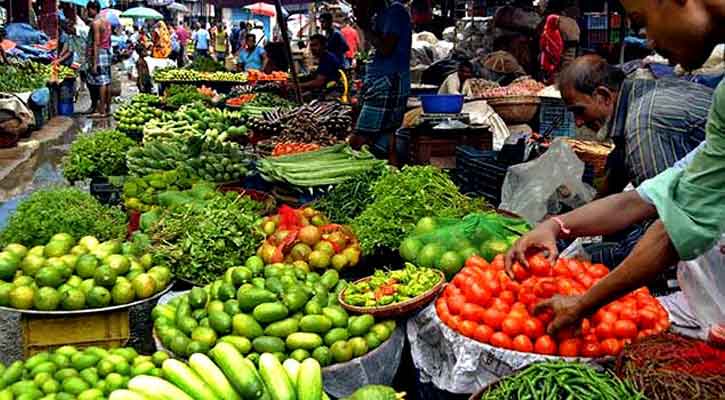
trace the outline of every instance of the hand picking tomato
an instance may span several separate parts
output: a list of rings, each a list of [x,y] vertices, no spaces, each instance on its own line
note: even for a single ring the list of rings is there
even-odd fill
[[[583,293],[609,272],[604,265],[577,260],[561,258],[552,266],[542,255],[533,255],[528,258],[529,269],[515,264],[513,279],[503,272],[503,258],[499,254],[490,265],[475,255],[468,259],[464,268],[456,275],[435,304],[435,309],[442,322],[454,330],[477,341],[497,347],[526,352],[573,357],[596,357],[619,354],[625,344],[637,338],[660,333],[669,327],[668,313],[646,288],[638,289],[596,311],[591,317],[559,331],[554,338],[545,334],[545,327],[553,320],[553,310],[546,308],[533,313],[536,304],[555,295],[571,295]]]

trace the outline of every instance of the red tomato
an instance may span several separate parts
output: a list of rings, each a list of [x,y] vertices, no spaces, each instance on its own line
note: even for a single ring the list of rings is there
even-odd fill
[[[503,301],[510,305],[511,305],[516,301],[516,297],[514,293],[512,291],[504,290],[499,294],[499,298]]]
[[[477,255],[473,255],[475,256],[469,257],[467,261],[466,259],[465,266],[468,267],[476,267],[484,269],[488,267],[489,265],[487,261],[483,258]]]
[[[459,331],[459,327],[462,320],[461,320],[460,316],[456,315],[452,315],[449,320],[448,322],[448,326],[452,329],[456,331]]]
[[[505,265],[504,264],[504,255],[502,254],[497,254],[492,261],[491,265],[492,269],[497,270],[503,270]]]
[[[590,333],[581,337],[584,343],[591,342],[598,342],[599,340],[595,333]]]
[[[492,308],[496,309],[506,314],[510,311],[511,306],[510,305],[499,298],[494,298],[491,302],[489,307]]]
[[[571,339],[575,337],[575,329],[571,326],[569,326],[558,331],[556,335],[556,339],[560,342],[562,342],[566,340]]]
[[[532,256],[528,259],[529,269],[532,275],[542,277],[550,276],[552,272],[551,267],[549,263],[543,255],[539,254]]]
[[[554,313],[553,310],[549,309],[544,309],[546,310],[539,311],[539,313],[535,314],[536,318],[540,320],[545,326],[552,322],[554,317]]]
[[[519,302],[515,302],[511,307],[511,312],[518,311],[522,312],[524,316],[525,315],[528,315],[527,306],[526,304]]]
[[[590,276],[586,274],[581,274],[576,277],[577,282],[581,284],[584,288],[588,289],[589,288],[593,285],[593,278]]]
[[[568,259],[567,262],[567,268],[569,269],[570,275],[570,276],[575,277],[577,277],[585,272],[583,266],[579,260],[573,259]]]
[[[623,307],[621,311],[619,313],[619,319],[622,320],[627,320],[637,322],[638,320],[638,312],[635,308],[627,307]]]
[[[601,278],[607,275],[609,272],[608,268],[605,265],[601,264],[594,264],[589,267],[588,271],[588,274],[594,278]]]
[[[543,323],[539,320],[535,318],[526,318],[524,321],[523,330],[523,334],[534,340],[543,336],[544,334],[544,327]]]
[[[459,273],[453,278],[452,282],[456,287],[461,288],[466,288],[468,285],[467,280],[467,276],[464,274]]]
[[[537,283],[534,288],[534,293],[537,297],[542,298],[549,298],[556,294],[558,289],[557,284],[554,279],[550,278],[544,278]]]
[[[462,318],[467,320],[474,321],[480,321],[482,317],[484,311],[483,307],[476,304],[470,303],[465,303],[461,310],[460,314]]]
[[[534,351],[540,354],[553,355],[557,353],[557,348],[556,344],[552,338],[547,335],[545,335],[538,338],[535,343],[534,347]]]
[[[522,334],[514,337],[512,344],[513,346],[513,350],[521,352],[530,353],[534,351],[534,347],[530,338]]]
[[[496,332],[491,335],[490,340],[490,344],[495,347],[503,348],[508,349],[512,349],[513,345],[511,338],[503,332]]]
[[[600,344],[600,352],[604,355],[613,356],[617,356],[620,352],[622,348],[620,343],[617,339],[611,338],[603,340]]]
[[[490,327],[496,330],[500,329],[502,322],[506,316],[504,313],[494,308],[489,308],[484,311],[482,318],[483,322]]]
[[[512,308],[510,312],[508,313],[508,317],[519,319],[523,321],[524,320],[530,316],[525,308],[521,308],[521,306],[516,306],[516,308]]]
[[[480,324],[476,329],[473,336],[477,341],[484,343],[489,343],[490,337],[494,332],[492,328],[484,324]]]
[[[460,295],[456,295],[448,297],[447,300],[448,309],[452,315],[456,315],[460,314],[464,304],[467,302],[465,296],[458,294]]]
[[[521,282],[523,281],[529,277],[529,272],[523,267],[518,263],[515,263],[512,267],[513,274],[516,280]]]
[[[607,311],[599,310],[594,314],[593,318],[593,322],[597,325],[604,323],[614,324],[617,320],[617,314]]]
[[[618,320],[614,325],[614,332],[617,337],[624,339],[631,339],[636,338],[637,334],[637,326],[634,322],[627,320]]]
[[[583,318],[580,324],[580,330],[582,334],[582,335],[586,335],[590,333],[591,329],[591,325],[590,321],[586,318]]]
[[[439,316],[442,314],[450,314],[448,308],[447,304],[444,298],[440,297],[436,302],[436,310]]]
[[[473,321],[468,320],[464,320],[464,321],[460,323],[459,328],[460,333],[468,337],[473,337],[475,331],[478,325]]]
[[[553,265],[552,271],[554,276],[563,278],[566,277],[570,277],[571,275],[565,259],[561,258],[559,258],[554,266]]]
[[[514,337],[520,334],[523,330],[523,319],[508,316],[501,322],[501,331],[505,333],[511,337]]]
[[[562,279],[557,280],[558,293],[562,295],[568,296],[574,294],[574,282],[569,279],[565,278],[560,278]]]
[[[489,280],[485,280],[483,283],[485,288],[493,295],[491,296],[497,297],[499,294],[501,290],[501,286],[499,281],[496,276],[495,278]]]
[[[613,325],[607,322],[603,322],[597,325],[595,329],[595,333],[597,337],[600,341],[611,338],[615,337]]]
[[[444,297],[448,297],[462,293],[461,292],[461,291],[455,284],[451,283],[452,284],[447,284],[445,289],[444,292]]]
[[[498,276],[497,271],[496,271],[489,269],[484,271],[481,275],[481,279],[484,283],[488,281],[493,281],[495,280],[498,284]]]
[[[487,306],[491,300],[491,296],[490,292],[478,283],[474,283],[470,285],[470,289],[469,293],[467,297],[469,301],[482,306]]]
[[[581,352],[582,356],[587,357],[591,357],[593,358],[602,356],[601,355],[601,351],[599,343],[595,342],[585,342],[583,347],[582,348]]]
[[[522,289],[521,290],[518,296],[518,300],[522,303],[527,305],[536,304],[538,301],[538,297],[533,293],[529,291]]]
[[[579,339],[566,339],[559,344],[559,355],[566,357],[576,357],[580,354],[581,342]]]
[[[640,326],[646,329],[652,328],[657,322],[658,318],[657,311],[650,308],[651,307],[646,307],[639,310],[637,314],[637,321]]]

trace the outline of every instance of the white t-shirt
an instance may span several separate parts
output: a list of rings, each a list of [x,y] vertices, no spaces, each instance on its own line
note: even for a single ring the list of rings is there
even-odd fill
[[[453,72],[455,73],[450,74],[442,84],[439,89],[438,94],[457,94],[470,95],[471,92],[470,87],[470,80],[468,80],[461,86],[460,80],[457,72]]]

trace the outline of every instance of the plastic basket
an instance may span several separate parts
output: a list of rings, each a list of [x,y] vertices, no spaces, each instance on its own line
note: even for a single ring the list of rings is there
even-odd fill
[[[58,103],[58,115],[63,116],[72,116],[74,112],[74,104],[72,100],[72,98],[70,102],[64,101],[63,100]]]
[[[540,133],[544,133],[549,132],[552,136],[559,137],[573,137],[575,134],[575,119],[573,113],[569,112],[563,100],[556,98],[541,97],[541,101],[539,117]]]
[[[92,179],[90,186],[90,194],[94,197],[101,203],[107,205],[117,205],[121,203],[122,188],[113,185],[104,179]]]
[[[421,95],[420,98],[424,112],[431,114],[453,114],[460,113],[462,109],[464,100],[464,96],[460,95]]]

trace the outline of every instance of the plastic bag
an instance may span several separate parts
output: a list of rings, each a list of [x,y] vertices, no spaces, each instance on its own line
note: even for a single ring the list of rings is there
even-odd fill
[[[567,208],[574,209],[592,200],[597,191],[582,181],[585,165],[562,139],[556,139],[545,153],[539,158],[529,162],[509,167],[502,189],[502,200],[500,208],[522,216],[531,223],[537,223],[547,215],[554,215],[559,214]]]
[[[694,316],[704,331],[712,333],[712,328],[725,325],[725,256],[721,250],[725,243],[725,234],[715,247],[700,257],[693,260],[679,263],[677,272],[678,282]]]
[[[529,230],[528,224],[520,219],[507,217],[494,212],[470,214],[462,219],[448,218],[434,219],[432,226],[426,221],[420,220],[417,230],[426,229],[427,233],[412,235],[401,244],[400,253],[405,260],[424,267],[432,267],[447,263],[442,260],[455,258],[449,253],[454,252],[459,259],[464,261],[474,254],[478,254],[490,261],[498,254],[505,252],[518,237]]]

